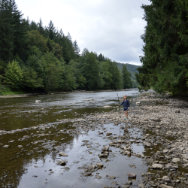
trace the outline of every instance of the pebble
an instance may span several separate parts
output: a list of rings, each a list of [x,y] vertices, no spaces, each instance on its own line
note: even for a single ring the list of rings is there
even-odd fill
[[[172,186],[164,185],[166,184],[162,184],[161,183],[160,188],[174,188]]]
[[[66,162],[68,161],[61,160],[57,161],[57,164],[63,166],[64,166],[68,163]]]
[[[161,164],[152,164],[152,168],[155,169],[162,169],[163,167],[163,165]]]
[[[173,163],[177,163],[180,162],[180,158],[173,158],[172,161]]]
[[[67,157],[69,156],[65,153],[61,152],[60,151],[59,156]]]
[[[128,176],[128,178],[132,179],[136,179],[136,174],[132,173],[129,173]]]
[[[4,145],[3,148],[9,148],[9,145]]]

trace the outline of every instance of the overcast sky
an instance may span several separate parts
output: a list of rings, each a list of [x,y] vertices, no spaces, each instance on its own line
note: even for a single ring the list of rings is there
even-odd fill
[[[48,25],[49,21],[52,20],[54,24],[58,29],[62,29],[65,35],[69,32],[71,35],[73,40],[76,40],[81,50],[86,48],[90,51],[94,51],[98,53],[101,53],[113,60],[126,63],[140,64],[139,56],[144,54],[142,53],[143,42],[140,37],[144,32],[144,28],[146,23],[143,19],[144,12],[141,8],[141,4],[148,4],[148,0],[16,0],[18,8],[23,14],[24,18],[28,18],[37,22],[41,19],[44,26]]]

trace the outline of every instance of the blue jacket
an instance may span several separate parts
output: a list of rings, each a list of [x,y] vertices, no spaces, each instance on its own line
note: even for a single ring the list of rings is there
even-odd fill
[[[125,100],[120,104],[123,105],[124,108],[128,108],[130,105],[129,100]]]

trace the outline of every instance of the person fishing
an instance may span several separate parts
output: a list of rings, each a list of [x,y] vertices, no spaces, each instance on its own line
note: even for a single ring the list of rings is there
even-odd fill
[[[120,104],[123,106],[125,114],[125,120],[128,120],[128,108],[130,107],[130,103],[128,99],[127,100],[127,96],[124,96],[123,98],[123,102]]]

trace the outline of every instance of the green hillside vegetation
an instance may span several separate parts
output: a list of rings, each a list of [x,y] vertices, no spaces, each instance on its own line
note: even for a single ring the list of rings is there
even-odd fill
[[[130,88],[133,86],[130,74],[125,66],[122,70],[118,69],[116,63],[105,57],[101,54],[91,52],[86,49],[80,54],[79,46],[76,41],[72,41],[70,34],[65,35],[62,30],[57,30],[51,20],[48,26],[44,28],[41,19],[39,23],[23,19],[21,13],[18,9],[14,0],[0,0],[0,79],[0,94],[5,94],[13,92],[40,92],[59,91],[86,90],[115,89]]]
[[[143,8],[145,12],[145,20],[147,21],[147,25],[145,33],[142,38],[145,44],[144,49],[144,55],[141,59],[143,66],[139,69],[139,73],[137,77],[139,84],[142,89],[147,89],[152,88],[161,93],[168,92],[175,96],[188,96],[188,0],[168,0],[162,1],[154,0],[150,0],[152,4],[148,5],[144,5]]]
[[[117,65],[121,72],[124,66],[125,65],[128,71],[131,75],[132,87],[137,88],[138,87],[138,83],[136,77],[137,72],[138,74],[138,69],[140,66],[130,64],[126,63],[126,64],[121,63],[117,63]]]

